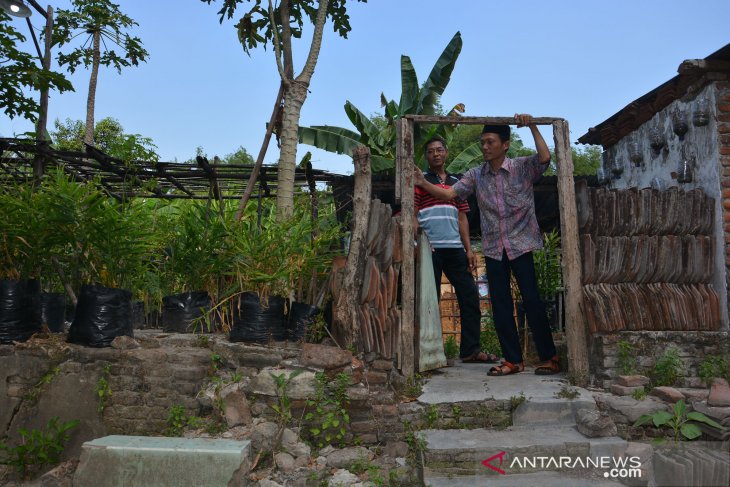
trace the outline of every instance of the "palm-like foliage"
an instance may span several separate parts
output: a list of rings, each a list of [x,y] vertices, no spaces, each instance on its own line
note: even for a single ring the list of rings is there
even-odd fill
[[[395,120],[409,114],[432,115],[437,112],[439,99],[448,84],[462,46],[461,34],[457,32],[440,55],[423,85],[419,85],[417,75],[409,57],[405,55],[401,56],[401,79],[402,91],[399,102],[386,99],[385,95],[381,94],[381,103],[384,108],[386,124],[376,124],[347,100],[344,111],[358,132],[344,128],[325,125],[299,128],[299,141],[330,152],[349,155],[356,146],[365,145],[371,149],[372,168],[374,172],[386,171],[395,167],[396,137]],[[417,148],[436,133],[447,139],[452,127],[443,125],[431,126],[418,124],[414,130],[415,146]],[[450,116],[464,111],[464,106],[460,104],[451,109]]]

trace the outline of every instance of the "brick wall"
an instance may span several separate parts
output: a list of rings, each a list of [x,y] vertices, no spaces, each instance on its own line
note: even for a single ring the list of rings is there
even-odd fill
[[[720,175],[720,181],[722,192],[723,221],[724,231],[726,276],[726,281],[728,284],[728,303],[730,303],[730,81],[716,81],[716,116],[719,147]]]

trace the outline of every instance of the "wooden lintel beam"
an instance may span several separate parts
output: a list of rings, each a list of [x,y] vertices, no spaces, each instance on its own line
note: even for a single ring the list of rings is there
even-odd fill
[[[494,124],[505,125],[516,125],[514,116],[508,117],[483,117],[461,116],[442,116],[420,115],[406,115],[403,117],[415,123],[459,124],[474,125]],[[555,117],[534,117],[533,122],[538,125],[551,125],[557,121],[563,121],[563,118]]]

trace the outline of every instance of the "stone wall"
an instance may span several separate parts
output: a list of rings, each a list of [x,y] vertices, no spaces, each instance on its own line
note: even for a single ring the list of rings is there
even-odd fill
[[[66,343],[63,335],[52,335],[15,345],[0,345],[0,438],[8,438],[11,445],[17,441],[19,428],[40,429],[54,416],[62,422],[79,419],[81,425],[74,430],[66,454],[67,458],[77,455],[83,442],[109,434],[162,435],[168,425],[168,417],[173,406],[182,406],[185,416],[217,418],[224,430],[236,425],[250,425],[254,418],[278,419],[273,406],[280,404],[275,375],[292,376],[285,394],[290,400],[294,426],[309,427],[303,419],[308,410],[307,400],[315,395],[315,373],[324,372],[329,379],[344,373],[347,377],[348,412],[350,419],[346,441],[369,445],[403,438],[407,431],[431,427],[477,427],[509,424],[511,404],[505,403],[463,405],[457,410],[441,404],[438,409],[416,402],[403,402],[401,392],[410,387],[390,361],[367,353],[362,361],[345,350],[320,345],[279,343],[271,347],[229,342],[223,335],[162,334],[157,330],[137,330],[134,339],[119,337],[112,348],[97,349]],[[436,416],[438,423],[430,422]]]
[[[589,347],[590,368],[593,381],[598,387],[608,388],[619,374],[619,342],[627,342],[635,354],[637,365],[636,373],[647,375],[658,359],[671,347],[676,347],[684,366],[680,373],[684,376],[679,379],[678,387],[703,387],[699,375],[699,366],[707,355],[728,355],[728,331],[714,332],[701,331],[693,332],[650,331],[599,333],[592,335]]]

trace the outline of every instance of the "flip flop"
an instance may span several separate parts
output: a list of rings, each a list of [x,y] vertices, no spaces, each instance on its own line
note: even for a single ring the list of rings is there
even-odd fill
[[[488,372],[488,376],[503,376],[515,374],[520,373],[524,371],[524,363],[514,364],[508,361],[504,361],[498,366],[492,367]],[[508,369],[505,372],[504,368]]]
[[[462,359],[462,363],[498,363],[499,359],[496,355],[489,353],[479,351],[475,353]]]

